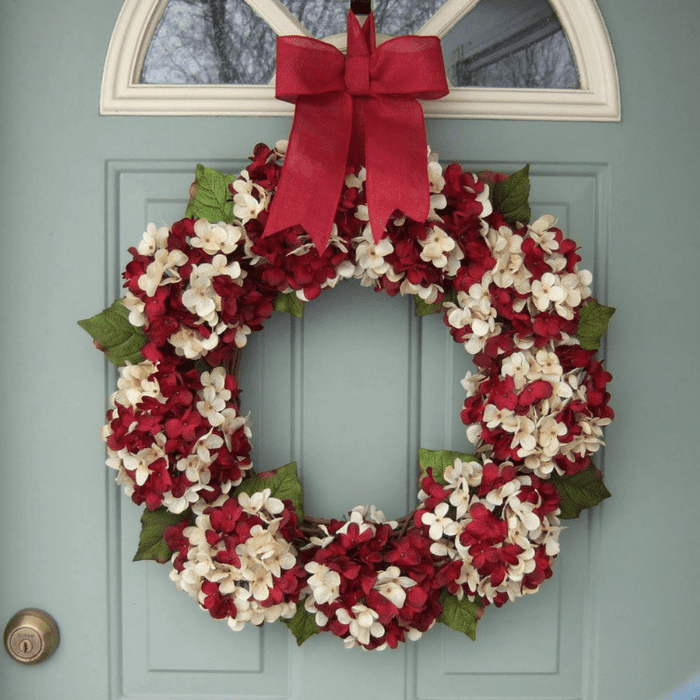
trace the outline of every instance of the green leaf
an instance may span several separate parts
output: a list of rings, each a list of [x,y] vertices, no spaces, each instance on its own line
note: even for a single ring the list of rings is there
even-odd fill
[[[610,320],[616,309],[612,307],[601,305],[595,300],[581,308],[578,330],[576,336],[579,340],[583,349],[590,350],[598,350],[600,347],[600,342],[602,337],[606,331]]]
[[[457,291],[453,289],[444,294],[442,301],[432,304],[428,304],[417,295],[414,295],[415,316],[420,316],[443,312],[443,303],[448,302],[456,303],[457,297]]]
[[[504,180],[494,183],[491,189],[491,199],[494,209],[500,213],[510,225],[519,222],[526,224],[530,222],[531,210],[529,204],[530,185],[529,174],[529,164]]]
[[[302,487],[297,474],[297,466],[294,462],[275,470],[262,473],[254,473],[243,481],[234,492],[235,497],[242,493],[251,495],[267,488],[271,490],[271,495],[281,500],[288,499],[294,502],[299,522],[303,522],[303,496]]]
[[[436,482],[445,485],[444,472],[447,467],[454,464],[454,461],[458,458],[464,462],[478,461],[478,458],[473,455],[444,450],[440,451],[435,451],[419,448],[419,482],[423,479],[426,474],[429,467],[433,468],[433,476]]]
[[[304,609],[303,601],[299,601],[295,615],[289,619],[284,619],[280,618],[285,625],[289,628],[291,632],[297,640],[297,645],[300,646],[309,638],[321,632],[315,621],[315,617]]]
[[[443,607],[443,611],[438,620],[449,627],[468,636],[475,641],[476,639],[476,629],[477,623],[482,614],[482,606],[478,595],[472,603],[465,595],[460,601],[456,596],[443,592],[440,601]]]
[[[559,475],[554,472],[550,478],[560,494],[560,518],[565,519],[577,518],[583,509],[594,507],[605,499],[612,496],[603,483],[601,472],[592,463],[587,469],[573,475]]]
[[[131,325],[128,320],[129,311],[124,306],[121,300],[116,300],[111,306],[95,316],[77,323],[92,336],[98,348],[104,352],[108,360],[118,366],[124,366],[127,361],[136,365],[144,359],[140,352],[142,347],[146,344],[146,337],[142,330]]]
[[[196,186],[196,194],[189,203],[186,212],[186,217],[203,218],[213,223],[223,222],[230,223],[233,219],[232,213],[233,209],[233,197],[228,186],[235,178],[231,175],[223,175],[217,171],[199,164],[196,170],[195,180]]]
[[[159,508],[153,511],[145,509],[141,518],[142,526],[138,550],[132,561],[147,560],[153,560],[164,564],[170,560],[172,553],[163,539],[163,533],[169,527],[187,519],[188,515],[171,513],[166,508]]]
[[[274,305],[275,311],[288,313],[293,316],[302,318],[304,310],[304,303],[297,296],[295,292],[289,292],[287,293],[281,293],[277,295],[274,301]]]
[[[205,372],[211,372],[212,368],[204,359],[201,358],[194,361],[195,367],[197,371],[201,374]]]

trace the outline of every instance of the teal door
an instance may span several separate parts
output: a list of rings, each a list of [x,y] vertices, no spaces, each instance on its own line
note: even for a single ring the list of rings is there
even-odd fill
[[[296,698],[302,700],[491,698],[657,700],[700,672],[699,552],[697,519],[700,472],[697,467],[698,372],[696,188],[700,160],[699,49],[700,6],[694,1],[598,0],[615,49],[621,87],[622,122],[612,123],[445,119],[428,121],[428,140],[444,161],[509,170],[531,163],[534,213],[551,211],[582,248],[585,266],[595,275],[595,296],[617,308],[606,342],[616,420],[606,433],[605,480],[614,497],[591,515],[567,524],[554,576],[537,595],[486,613],[476,642],[438,628],[395,652],[346,651],[337,639],[321,634],[299,648],[282,624],[236,634],[205,615],[168,580],[167,571],[150,562],[131,563],[139,530],[138,510],[121,495],[107,471],[98,434],[113,376],[75,322],[104,308],[115,297],[127,247],[138,241],[147,222],[170,223],[182,215],[196,162],[227,170],[241,169],[255,144],[287,137],[288,118],[101,117],[98,113],[100,71],[122,0],[0,3],[0,151],[3,167],[0,202],[4,218],[0,281],[2,312],[1,527],[4,543],[0,614],[3,626],[20,608],[41,607],[57,619],[62,637],[57,653],[40,666],[23,666],[0,654],[0,694],[4,700],[59,700]],[[416,321],[406,300],[391,299],[345,283],[310,306],[303,322],[277,315],[245,352],[242,380],[255,431],[255,464],[260,471],[299,461],[310,514],[338,517],[357,503],[373,503],[392,517],[405,513],[414,497],[416,448],[468,450],[458,413],[466,364],[437,318]],[[370,343],[383,368],[366,356]]]

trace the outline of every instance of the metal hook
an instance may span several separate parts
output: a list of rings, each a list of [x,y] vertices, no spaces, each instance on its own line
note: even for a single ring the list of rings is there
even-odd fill
[[[371,0],[351,0],[350,6],[350,10],[356,15],[369,15],[372,10],[372,5]]]

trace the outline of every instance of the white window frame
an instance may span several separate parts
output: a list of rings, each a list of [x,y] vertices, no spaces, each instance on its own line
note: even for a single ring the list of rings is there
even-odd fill
[[[425,117],[570,121],[619,121],[621,117],[618,76],[610,38],[595,0],[549,0],[569,40],[579,73],[581,89],[543,89],[452,87],[449,95],[441,100],[423,102]],[[106,115],[218,115],[280,116],[293,114],[293,105],[274,99],[274,84],[259,86],[235,85],[166,85],[140,84],[139,78],[148,47],[168,0],[125,0],[110,41],[104,69],[99,113]],[[274,0],[245,0],[271,27],[278,35],[309,34],[296,18]],[[444,37],[479,0],[449,0],[416,34]],[[327,40],[344,49],[345,35],[336,35]]]

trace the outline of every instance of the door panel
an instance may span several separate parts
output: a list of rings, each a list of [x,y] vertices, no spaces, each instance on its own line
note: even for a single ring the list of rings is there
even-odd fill
[[[552,212],[581,247],[585,266],[594,271],[597,297],[618,308],[610,329],[606,357],[618,419],[607,431],[605,478],[614,499],[568,526],[553,577],[536,596],[486,612],[476,644],[442,628],[396,652],[345,651],[338,640],[322,634],[298,648],[282,624],[236,634],[206,615],[168,580],[166,567],[131,560],[137,543],[139,511],[121,495],[105,465],[98,433],[114,378],[75,321],[95,314],[116,296],[128,246],[137,242],[146,222],[169,223],[180,216],[196,162],[236,172],[258,141],[273,142],[289,133],[288,118],[177,118],[99,117],[97,104],[104,55],[122,0],[0,3],[0,149],[5,173],[0,189],[3,222],[0,285],[3,413],[0,428],[4,557],[0,618],[5,622],[21,607],[38,606],[53,614],[61,627],[61,645],[49,662],[24,668],[0,654],[0,694],[4,700],[75,700],[268,697],[313,700],[441,698],[579,698],[583,700],[656,700],[699,672],[700,608],[696,604],[700,566],[695,512],[700,479],[694,438],[700,409],[697,371],[697,266],[700,255],[694,221],[700,144],[697,96],[700,58],[695,35],[700,9],[695,0],[680,0],[660,14],[653,0],[599,0],[616,52],[623,96],[623,122],[616,124],[430,120],[428,139],[443,160],[509,169],[532,163],[534,213]],[[405,512],[415,499],[415,454],[418,447],[468,449],[458,414],[468,359],[437,318],[414,319],[407,300],[390,299],[346,282],[309,305],[303,321],[277,314],[243,353],[244,407],[252,413],[256,466],[263,470],[298,459],[310,513],[337,516],[357,503],[373,502],[392,516]]]

